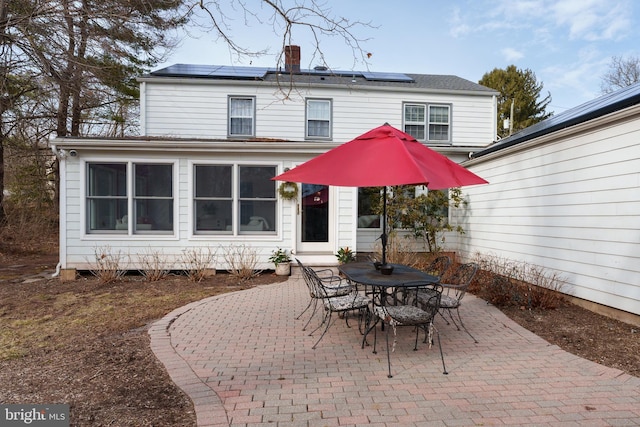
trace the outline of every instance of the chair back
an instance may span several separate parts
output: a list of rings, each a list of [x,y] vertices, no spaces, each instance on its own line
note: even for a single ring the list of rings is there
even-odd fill
[[[312,297],[322,299],[328,298],[332,296],[326,288],[321,279],[318,275],[313,269],[309,267],[304,265],[296,258],[296,260],[302,271],[303,276]]]
[[[440,280],[441,280],[445,273],[448,269],[451,264],[451,258],[447,256],[440,256],[436,257],[426,269],[426,273],[435,276]]]
[[[419,307],[426,312],[432,321],[434,319],[440,308],[440,303],[443,291],[443,287],[438,284],[433,284],[428,287],[421,290],[421,296],[420,300]]]
[[[312,277],[310,273],[311,269],[306,266],[302,264],[300,260],[296,258],[296,261],[301,270],[301,273],[307,287],[308,287],[311,297],[315,297],[316,296],[316,292]]]
[[[457,299],[459,302],[463,298],[478,269],[478,264],[474,263],[460,264],[447,283],[443,285],[446,294]]]

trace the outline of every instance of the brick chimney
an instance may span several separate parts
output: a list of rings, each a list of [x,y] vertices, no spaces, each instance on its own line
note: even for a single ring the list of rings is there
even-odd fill
[[[300,46],[290,45],[292,46],[285,46],[285,71],[291,73],[300,73]]]

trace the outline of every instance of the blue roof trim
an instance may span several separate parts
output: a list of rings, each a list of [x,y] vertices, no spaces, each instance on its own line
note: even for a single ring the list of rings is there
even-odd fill
[[[635,84],[587,102],[533,125],[505,138],[483,150],[473,154],[470,158],[477,158],[530,140],[563,129],[627,108],[640,103],[640,83]]]

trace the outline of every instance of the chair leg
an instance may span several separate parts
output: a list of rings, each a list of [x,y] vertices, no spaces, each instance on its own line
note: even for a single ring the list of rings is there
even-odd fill
[[[331,315],[332,311],[328,310],[328,314],[329,315],[325,316],[326,321],[326,325],[321,335],[316,342],[312,347],[312,349],[315,349],[316,347],[322,339],[328,330],[331,324]]]
[[[447,372],[444,360],[443,352],[440,339],[439,332],[435,327],[434,325],[435,332],[436,330],[436,335],[438,343],[440,353],[443,366],[443,373],[444,375],[448,375],[448,372]]]
[[[392,378],[393,377],[391,373],[390,355],[389,340],[389,330],[391,329],[390,324],[386,332],[386,343],[387,349],[388,369],[388,378]]]
[[[315,297],[311,302],[313,306],[312,312],[310,316],[302,330],[305,331],[313,318],[314,317],[317,310],[318,301]]]
[[[313,304],[314,298],[311,298],[309,301],[309,302],[305,309],[296,317],[294,318],[297,320],[301,319],[300,318],[311,306]]]
[[[474,341],[477,345],[478,342],[472,334],[468,331],[466,327],[462,321],[459,311],[459,309],[456,309],[457,314],[460,324],[465,331]]]

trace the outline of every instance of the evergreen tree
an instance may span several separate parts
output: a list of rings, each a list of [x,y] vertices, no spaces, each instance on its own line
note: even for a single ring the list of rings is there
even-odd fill
[[[543,83],[538,83],[535,74],[530,69],[520,70],[513,64],[504,69],[496,68],[492,71],[484,74],[478,84],[494,89],[499,92],[497,103],[497,128],[499,137],[507,137],[511,131],[503,126],[504,121],[509,119],[513,133],[539,122],[551,116],[546,110],[552,96],[548,93],[545,97],[541,97]],[[512,104],[513,102],[513,117],[511,117]]]

